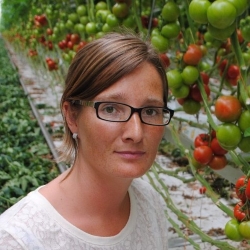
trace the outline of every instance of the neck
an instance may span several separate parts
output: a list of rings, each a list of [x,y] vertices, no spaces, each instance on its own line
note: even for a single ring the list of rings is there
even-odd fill
[[[109,214],[113,214],[119,212],[124,206],[128,199],[128,189],[132,181],[131,179],[113,178],[106,176],[94,174],[89,171],[84,170],[76,165],[75,165],[70,173],[67,178],[60,182],[60,187],[65,195],[67,195],[67,199],[71,200],[72,204],[77,204],[77,206],[89,213],[94,214],[98,214],[102,213],[106,216]]]

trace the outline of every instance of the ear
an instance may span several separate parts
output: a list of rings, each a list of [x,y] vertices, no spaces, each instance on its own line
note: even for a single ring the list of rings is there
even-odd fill
[[[72,133],[77,133],[78,129],[76,115],[77,114],[73,111],[70,103],[66,101],[65,103],[64,101],[62,108],[63,114],[65,118],[65,120],[69,128]]]

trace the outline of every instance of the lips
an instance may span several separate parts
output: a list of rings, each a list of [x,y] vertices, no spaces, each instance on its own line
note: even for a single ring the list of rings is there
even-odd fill
[[[145,152],[143,151],[118,151],[114,152],[116,153],[121,157],[127,159],[133,160],[133,159],[135,160],[140,158],[144,156],[145,154]]]

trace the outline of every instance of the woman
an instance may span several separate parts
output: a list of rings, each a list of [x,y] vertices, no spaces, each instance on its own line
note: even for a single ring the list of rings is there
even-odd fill
[[[61,108],[65,123],[65,137],[61,148],[64,150],[62,157],[66,162],[73,162],[71,168],[46,185],[39,188],[30,194],[0,216],[0,249],[79,249],[126,250],[141,249],[160,250],[167,249],[167,228],[162,201],[159,194],[146,182],[139,178],[147,172],[155,159],[158,147],[164,132],[164,126],[168,124],[173,114],[171,110],[167,108],[167,85],[165,71],[158,56],[149,43],[145,42],[137,36],[129,33],[112,33],[88,44],[77,53],[69,69],[66,79],[66,87],[61,100]]]

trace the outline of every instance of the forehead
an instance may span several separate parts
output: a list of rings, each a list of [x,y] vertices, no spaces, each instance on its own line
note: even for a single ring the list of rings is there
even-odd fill
[[[95,99],[98,100],[126,102],[158,102],[163,103],[163,98],[164,94],[163,83],[160,75],[153,65],[149,63],[143,63],[134,70],[129,74],[123,77],[108,88],[99,94]]]

